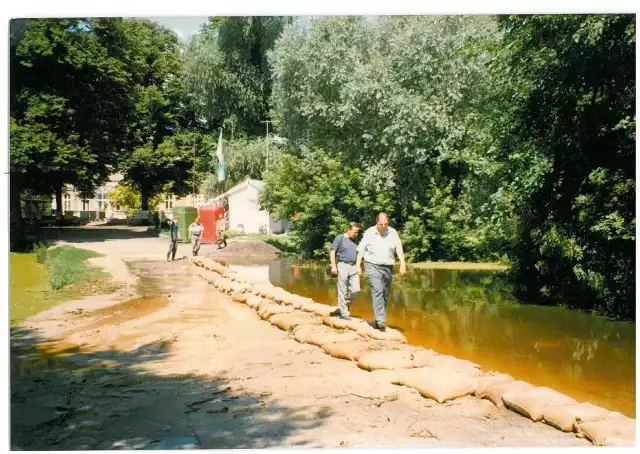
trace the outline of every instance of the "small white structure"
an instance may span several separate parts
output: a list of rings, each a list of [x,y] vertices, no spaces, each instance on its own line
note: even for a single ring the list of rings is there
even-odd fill
[[[229,229],[246,233],[281,233],[289,229],[291,225],[290,221],[286,220],[276,220],[271,217],[267,211],[261,210],[258,201],[259,191],[263,188],[264,184],[261,180],[247,179],[246,180],[213,199],[209,202],[220,204],[225,197],[228,199],[229,223]]]

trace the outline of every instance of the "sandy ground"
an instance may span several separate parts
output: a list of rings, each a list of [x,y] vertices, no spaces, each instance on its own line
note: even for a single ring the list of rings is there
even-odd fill
[[[291,335],[260,319],[254,310],[235,302],[196,276],[187,260],[165,263],[167,239],[149,237],[145,232],[128,229],[119,234],[103,232],[64,237],[64,242],[107,254],[97,262],[127,286],[126,292],[69,302],[28,319],[12,337],[12,385],[11,392],[12,446],[22,449],[53,450],[86,449],[133,449],[311,447],[549,446],[592,446],[589,442],[497,407],[487,401],[468,396],[442,405],[420,396],[416,390],[389,384],[358,368],[354,362],[329,357],[318,347],[297,343]],[[215,246],[205,246],[200,255],[216,255]],[[127,302],[121,301],[138,293],[147,297]]]

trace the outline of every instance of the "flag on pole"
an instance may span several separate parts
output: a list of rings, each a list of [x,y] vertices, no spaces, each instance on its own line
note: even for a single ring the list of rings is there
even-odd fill
[[[224,181],[225,177],[225,168],[224,159],[223,146],[222,127],[220,130],[219,140],[217,149],[216,154],[218,161],[218,167],[217,178],[218,182]]]

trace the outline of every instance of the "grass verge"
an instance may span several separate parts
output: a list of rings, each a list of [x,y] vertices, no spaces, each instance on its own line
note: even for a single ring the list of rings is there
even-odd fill
[[[37,245],[32,253],[10,253],[10,319],[12,325],[63,302],[87,296],[115,292],[120,286],[112,281],[109,275],[100,269],[85,262],[88,258],[101,256],[95,252],[66,246],[47,250],[43,245]]]

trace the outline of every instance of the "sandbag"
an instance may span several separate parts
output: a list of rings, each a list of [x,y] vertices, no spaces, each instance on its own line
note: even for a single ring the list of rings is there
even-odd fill
[[[296,309],[300,309],[306,298],[300,297],[299,295],[291,294],[290,294],[285,297],[282,298],[281,302],[282,304],[290,306]]]
[[[269,291],[275,287],[270,283],[266,283],[262,282],[264,283],[260,283],[253,286],[253,293],[259,296],[263,296],[263,292]]]
[[[320,325],[321,321],[316,317],[310,314],[306,314],[298,312],[290,312],[292,313],[274,314],[269,320],[270,323],[286,331],[291,331],[295,326],[306,324],[313,324]]]
[[[363,325],[369,326],[366,322],[360,319],[353,317],[349,320],[345,320],[338,317],[332,316],[325,316],[322,320],[325,325],[335,328],[340,329],[350,329],[356,331]]]
[[[407,340],[405,336],[397,330],[387,327],[385,331],[381,331],[374,328],[366,322],[357,325],[356,331],[361,335],[369,337],[378,340],[387,340],[400,342],[406,344]]]
[[[246,292],[250,293],[252,289],[251,285],[238,282],[233,282],[232,280],[232,289],[237,292]]]
[[[423,396],[434,400],[440,403],[473,394],[476,386],[476,379],[454,370],[440,369],[436,369],[429,367],[404,370],[397,379],[393,383],[410,387],[415,389]]]
[[[321,347],[330,343],[343,342],[353,341],[360,338],[358,334],[354,332],[338,332],[331,330],[331,332],[315,332],[310,335],[307,339],[307,343]]]
[[[598,420],[581,422],[577,423],[576,429],[579,433],[584,434],[595,446],[634,446],[636,441],[636,421],[618,413],[614,413],[603,419]]]
[[[233,301],[241,303],[246,303],[248,296],[246,293],[234,292],[231,297]]]
[[[264,320],[268,320],[272,316],[276,314],[283,313],[288,313],[293,312],[293,308],[280,305],[276,303],[273,303],[266,299],[264,303],[259,304],[257,308],[259,316]]]
[[[316,333],[322,330],[326,333],[331,329],[325,327],[321,325],[309,324],[297,325],[292,331],[295,340],[301,343],[307,343],[307,339],[313,334],[311,333]]]
[[[357,361],[363,353],[368,352],[368,348],[374,344],[375,341],[359,337],[361,338],[350,341],[323,344],[321,347],[325,352],[333,357],[341,359],[353,360]]]
[[[505,393],[502,397],[505,406],[530,419],[535,422],[543,420],[543,411],[548,407],[552,406],[576,404],[576,400],[568,396],[546,387],[537,387],[532,390],[521,392],[523,391],[516,390]]]
[[[487,389],[494,385],[507,382],[515,380],[511,376],[507,374],[503,374],[495,372],[490,372],[485,375],[477,379],[476,384],[476,388],[474,392],[475,396],[482,398],[485,396]]]
[[[214,285],[217,280],[221,278],[218,274],[207,270],[203,268],[197,268],[195,271],[196,274],[210,284]]]
[[[526,382],[518,380],[495,384],[489,387],[482,398],[488,399],[498,407],[503,407],[504,405],[502,398],[505,393],[514,391],[525,392],[534,389],[534,386]]]
[[[249,295],[246,300],[246,304],[250,307],[253,308],[257,308],[265,299],[259,296],[255,295]]]
[[[404,350],[378,351],[369,352],[362,354],[358,360],[358,366],[362,369],[370,371],[380,369],[400,369],[416,367],[416,355],[417,353],[412,347]]]
[[[584,422],[602,419],[608,416],[612,412],[587,402],[573,404],[550,406],[544,409],[543,414],[543,418],[546,423],[560,430],[567,432],[571,432],[575,430],[575,423]]]
[[[327,316],[333,312],[336,308],[335,307],[319,303],[311,302],[311,303],[307,302],[301,305],[300,309],[305,312],[309,312],[314,313],[321,316]]]
[[[279,303],[290,298],[291,294],[280,287],[270,286],[272,287],[264,287],[262,290],[262,296],[269,298]]]
[[[432,357],[428,363],[428,366],[435,368],[449,369],[453,369],[470,376],[478,376],[482,374],[479,365],[470,361],[456,358],[450,355],[439,355]]]
[[[289,305],[293,305],[296,303],[300,304],[302,302],[302,298],[298,295],[290,293],[291,292],[286,292],[286,294],[281,294],[281,301],[279,301],[283,304]]]
[[[229,293],[235,290],[235,286],[233,282],[230,280],[226,278],[220,278],[215,281],[214,286],[220,290],[224,292]]]
[[[229,269],[221,264],[210,259],[205,259],[201,262],[203,267],[219,274],[226,277],[229,272]]]

